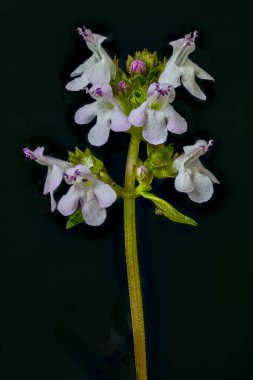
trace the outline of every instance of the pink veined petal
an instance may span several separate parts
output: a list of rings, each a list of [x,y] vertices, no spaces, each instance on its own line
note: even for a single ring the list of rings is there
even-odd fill
[[[187,131],[187,123],[185,119],[179,114],[176,112],[172,106],[168,104],[165,110],[164,109],[164,113],[168,119],[167,128],[170,132],[177,134],[181,134]]]
[[[181,84],[180,79],[181,75],[181,71],[179,67],[171,60],[169,60],[164,70],[160,76],[158,82],[161,84],[166,83],[170,84],[175,88],[180,86]]]
[[[183,85],[191,94],[199,99],[204,100],[206,100],[206,96],[197,84],[195,80],[195,75],[194,68],[190,65],[187,63],[191,60],[188,60],[184,67],[181,68],[182,72],[182,75],[181,80]]]
[[[166,126],[166,121],[163,112],[161,111],[152,110],[148,108],[147,111],[147,122],[143,129],[143,130],[142,134],[145,140],[154,145],[157,145],[165,142],[168,134]]]
[[[178,174],[175,180],[175,182],[174,184],[177,191],[182,192],[188,193],[194,190],[194,186],[190,175],[188,171],[183,169],[180,169]]]
[[[99,205],[101,208],[105,208],[110,206],[116,201],[117,197],[116,193],[109,185],[104,183],[101,181],[97,180],[95,183],[93,192],[96,196],[98,200],[99,204]]]
[[[146,115],[146,109],[148,105],[148,103],[146,100],[145,102],[141,104],[138,108],[132,110],[128,117],[129,122],[133,125],[137,127],[145,126],[147,118]]]
[[[188,193],[189,196],[191,200],[198,203],[202,203],[207,201],[212,197],[213,193],[213,186],[212,182],[209,177],[200,173],[196,171],[195,171],[192,176],[192,180],[194,185],[194,189],[193,191]]]
[[[97,120],[96,124],[92,127],[88,135],[88,140],[92,145],[96,146],[100,146],[106,143],[109,137],[110,131],[110,113],[109,111],[101,110],[102,111],[97,114]]]
[[[69,189],[67,193],[61,198],[58,204],[57,208],[60,213],[65,216],[68,216],[72,214],[76,211],[80,199],[83,195],[84,191],[83,191],[79,189],[74,185],[72,185]]]
[[[106,212],[105,208],[101,208],[97,199],[92,192],[92,190],[91,190],[87,192],[86,197],[82,199],[81,205],[81,209],[83,216],[84,219],[87,224],[91,226],[98,226],[102,224],[105,220],[106,218]]]
[[[97,102],[93,102],[84,106],[77,110],[77,111],[75,114],[75,122],[78,124],[86,124],[93,120],[96,116],[99,108],[99,106]]]
[[[57,189],[61,182],[63,177],[63,173],[62,169],[55,165],[48,167],[48,171],[44,187],[44,192],[42,193],[46,194],[50,193]]]
[[[110,116],[111,124],[110,126],[111,130],[115,131],[116,132],[125,131],[129,129],[131,125],[126,115],[122,112],[118,106],[115,106],[113,110],[111,111]]]

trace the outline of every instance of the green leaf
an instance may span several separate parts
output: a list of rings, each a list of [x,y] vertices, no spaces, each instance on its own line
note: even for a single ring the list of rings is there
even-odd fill
[[[68,217],[68,219],[66,225],[66,229],[69,229],[79,224],[84,223],[85,223],[82,213],[80,209],[78,209],[75,213]]]
[[[197,222],[190,218],[190,217],[186,216],[178,211],[166,201],[150,193],[146,192],[142,192],[140,193],[144,198],[149,199],[155,204],[156,208],[156,215],[163,215],[174,222],[187,224],[195,226],[197,226]]]

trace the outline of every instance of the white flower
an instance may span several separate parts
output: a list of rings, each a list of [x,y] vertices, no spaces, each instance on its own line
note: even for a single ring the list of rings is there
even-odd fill
[[[111,78],[114,78],[116,74],[116,66],[106,52],[101,46],[102,42],[107,38],[98,34],[93,34],[90,30],[83,27],[83,31],[81,28],[77,28],[79,33],[83,38],[86,42],[88,47],[93,53],[91,57],[75,69],[71,74],[72,78],[73,77],[79,76],[73,80],[66,85],[66,88],[71,91],[78,91],[90,84],[102,83],[102,84],[110,82]]]
[[[181,85],[180,78],[184,87],[194,96],[200,99],[205,100],[206,96],[197,84],[195,80],[195,76],[201,79],[214,80],[209,74],[194,63],[188,58],[189,54],[195,50],[195,39],[197,35],[196,31],[188,34],[184,37],[169,43],[173,48],[173,53],[166,66],[158,81],[160,83],[169,83],[175,87],[175,88]]]
[[[23,152],[27,158],[35,161],[41,165],[47,166],[48,170],[44,188],[43,194],[50,194],[51,202],[51,211],[54,211],[56,207],[56,204],[53,193],[58,188],[62,181],[64,171],[71,167],[71,163],[43,155],[44,147],[37,147],[33,152],[28,148],[23,148]]]
[[[128,120],[126,115],[121,111],[120,106],[117,100],[113,97],[112,90],[109,84],[105,84],[100,87],[91,87],[90,94],[96,101],[90,104],[85,105],[78,110],[75,115],[75,122],[78,124],[86,124],[93,120],[96,116],[97,118],[96,123],[91,129],[88,135],[88,140],[92,145],[96,146],[100,146],[106,143],[109,137],[110,131],[111,130],[118,132],[126,131],[130,128],[130,124]]]
[[[187,129],[187,124],[184,118],[179,115],[169,103],[172,103],[175,97],[175,93],[174,88],[170,85],[160,85],[156,83],[151,83],[147,92],[147,100],[136,109],[132,110],[128,118],[131,124],[137,127],[143,127],[142,135],[146,141],[154,145],[160,144],[165,142],[169,131],[178,134],[184,133]]]
[[[112,205],[116,199],[116,193],[110,186],[95,178],[87,167],[81,164],[69,169],[64,173],[64,177],[67,184],[71,185],[69,191],[60,200],[58,204],[58,210],[63,216],[68,216],[74,213],[80,205],[83,216],[86,223],[91,226],[97,226],[102,224],[106,217],[106,208]]]
[[[178,171],[178,174],[175,180],[175,187],[179,192],[183,192],[187,193],[190,199],[195,202],[200,203],[208,201],[212,197],[213,191],[213,183],[219,184],[219,182],[215,176],[211,172],[204,168],[200,161],[199,162],[199,157],[207,152],[209,148],[213,143],[212,139],[208,143],[203,140],[198,140],[195,144],[190,146],[186,146],[183,148],[185,153],[180,156],[174,161],[173,166],[176,171]]]

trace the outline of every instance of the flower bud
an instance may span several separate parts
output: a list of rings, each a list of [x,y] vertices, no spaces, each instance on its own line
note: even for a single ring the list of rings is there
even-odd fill
[[[146,178],[148,174],[148,170],[146,166],[144,165],[142,165],[138,167],[136,173],[138,178],[142,179]]]
[[[134,74],[138,74],[143,73],[146,71],[146,67],[145,63],[141,60],[133,60],[131,63],[130,68],[130,72]]]
[[[117,85],[117,89],[122,92],[123,92],[129,89],[129,85],[123,80],[122,80],[120,81],[119,81]]]

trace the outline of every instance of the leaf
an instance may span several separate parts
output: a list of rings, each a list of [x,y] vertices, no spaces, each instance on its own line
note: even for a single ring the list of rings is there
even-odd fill
[[[74,213],[70,216],[68,218],[66,225],[66,229],[69,229],[79,224],[84,223],[85,223],[82,213],[80,209],[77,209],[75,213]]]
[[[192,219],[190,217],[186,216],[178,211],[166,201],[150,193],[146,192],[142,192],[140,193],[144,198],[149,199],[155,204],[156,208],[156,215],[163,215],[174,222],[187,224],[195,226],[197,226],[197,222],[196,222]]]

